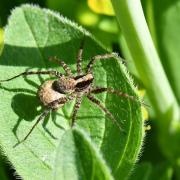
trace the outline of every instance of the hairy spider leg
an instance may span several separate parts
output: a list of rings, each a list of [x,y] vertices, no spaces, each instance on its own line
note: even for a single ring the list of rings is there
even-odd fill
[[[125,97],[131,100],[136,100],[134,101],[138,100],[137,101],[139,100],[137,99],[133,96],[129,95],[118,90],[115,90],[111,88],[97,87],[96,87],[92,89],[91,92],[92,93],[97,94],[105,92],[118,95],[118,96]]]
[[[75,105],[73,111],[72,118],[72,122],[71,126],[75,126],[74,125],[76,119],[77,113],[81,105],[82,100],[82,96],[79,92],[79,94],[77,94],[77,97]]]
[[[4,80],[0,80],[0,82],[3,82],[12,80],[21,76],[34,75],[41,74],[46,75],[50,75],[58,77],[58,78],[62,76],[62,74],[57,71],[56,71],[50,70],[52,71],[27,71],[19,74],[11,78]]]
[[[115,90],[111,88],[97,87],[93,88],[90,92],[95,94],[99,94],[100,93],[105,92],[118,95],[118,96],[125,97],[133,101],[139,102],[140,104],[145,106],[147,107],[151,107],[143,102],[145,101],[139,99],[134,96],[129,95],[118,90]]]
[[[100,60],[105,59],[103,60],[108,59],[113,57],[117,57],[117,54],[115,53],[108,53],[110,54],[97,55],[91,58],[90,61],[87,66],[87,73],[92,73],[92,68],[94,64],[96,61],[96,60]]]
[[[42,119],[46,119],[45,118],[49,113],[51,110],[49,107],[47,110],[46,108],[42,114],[41,114],[37,120],[28,133],[21,142],[25,141],[29,136],[32,132],[33,130]]]
[[[64,71],[65,71],[67,76],[72,77],[72,72],[68,65],[62,60],[58,59],[55,55],[54,57],[50,57],[49,60],[54,62],[58,64],[63,67]]]
[[[124,131],[117,121],[114,117],[111,112],[102,105],[100,101],[93,96],[91,95],[87,95],[87,98],[92,102],[97,105],[100,109],[104,111],[105,113],[106,114],[110,117],[113,123],[116,124],[119,129],[124,132]]]
[[[88,74],[76,80],[76,84],[79,83],[84,82],[82,81],[87,81],[93,79],[93,75],[92,74]]]
[[[63,97],[56,100],[50,103],[49,104],[42,114],[40,115],[38,119],[32,127],[28,133],[25,137],[21,142],[25,141],[29,136],[32,132],[35,127],[36,127],[38,123],[48,115],[51,110],[53,110],[53,108],[52,108],[54,104],[64,104],[69,101],[74,99],[74,96],[68,96],[70,97],[65,98],[67,97]]]
[[[82,61],[82,55],[84,46],[85,36],[84,36],[80,44],[80,47],[78,52],[76,62],[77,60],[77,75],[81,75],[82,73],[82,63],[81,65]]]

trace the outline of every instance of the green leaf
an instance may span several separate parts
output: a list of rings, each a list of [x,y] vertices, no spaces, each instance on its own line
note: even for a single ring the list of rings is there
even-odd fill
[[[99,154],[95,147],[92,146],[92,143],[90,139],[80,130],[76,128],[76,129],[69,130],[64,133],[60,140],[60,143],[57,149],[56,160],[54,167],[54,179],[68,179],[66,180],[74,179],[72,180],[81,179],[103,179],[101,180],[109,179],[107,180],[112,179],[111,174],[105,163],[99,155]]]
[[[132,173],[132,174],[129,179],[130,180],[150,180],[150,176],[152,171],[152,165],[149,163],[143,163],[136,165],[136,166],[133,172]]]
[[[0,108],[1,111],[0,116],[0,142],[5,153],[19,174],[25,179],[52,179],[53,174],[52,171],[56,159],[55,156],[59,142],[64,137],[66,142],[66,134],[78,134],[70,130],[70,120],[74,102],[68,103],[61,109],[56,112],[52,112],[49,117],[42,122],[43,126],[39,124],[26,141],[13,148],[18,141],[25,137],[43,109],[36,94],[39,86],[49,76],[30,76],[25,78],[20,77],[14,80],[1,84],[0,95],[1,99]],[[101,45],[87,32],[70,21],[48,10],[28,5],[23,5],[13,11],[5,30],[5,42],[3,51],[0,60],[0,75],[1,79],[6,79],[27,70],[40,70],[53,68],[63,73],[63,70],[59,66],[48,61],[49,56],[56,56],[65,61],[75,73],[76,67],[76,58],[80,43],[86,34],[83,56],[83,67],[84,69],[92,56],[107,53]],[[95,105],[90,102],[85,96],[77,116],[76,126],[84,130],[98,150],[96,157],[97,162],[102,162],[102,158],[98,153],[102,154],[107,166],[103,165],[101,173],[108,174],[107,169],[111,169],[112,175],[116,178],[126,179],[136,160],[141,147],[143,135],[143,125],[141,111],[139,102],[123,97],[104,93],[96,96],[102,103],[114,116],[121,125],[125,132],[120,131],[118,127]],[[113,59],[98,61],[95,65],[93,70],[95,79],[96,86],[110,87],[116,89],[133,96],[137,97],[135,89],[130,78],[120,60],[121,59]],[[82,144],[86,144],[84,148],[81,145],[77,153],[82,152],[84,157],[82,161],[86,160],[87,166],[91,166],[93,157],[90,160],[83,151],[93,149],[93,145],[87,142],[86,137],[81,136]],[[69,164],[79,169],[79,163],[71,161],[71,157],[66,157]],[[70,138],[69,147],[73,149],[77,139],[72,143],[73,138]],[[76,177],[80,176],[79,172],[72,171],[71,177]],[[92,171],[87,173],[92,175]],[[67,156],[72,154],[67,153]]]

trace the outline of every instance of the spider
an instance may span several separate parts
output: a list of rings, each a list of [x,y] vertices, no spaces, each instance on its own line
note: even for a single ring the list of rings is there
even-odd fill
[[[84,40],[82,40],[78,51],[76,60],[77,62],[77,74],[75,77],[72,73],[71,70],[68,66],[64,61],[60,60],[56,57],[50,57],[49,60],[57,63],[62,66],[66,74],[62,74],[59,72],[54,70],[42,71],[27,71],[5,80],[0,80],[0,82],[10,81],[21,76],[36,75],[49,75],[53,76],[57,78],[56,80],[48,80],[43,83],[40,87],[38,91],[38,95],[40,100],[44,106],[46,108],[39,117],[28,133],[21,142],[25,141],[29,136],[40,121],[46,117],[51,111],[55,111],[60,108],[68,102],[76,98],[74,109],[72,115],[71,127],[74,126],[78,110],[79,110],[83,97],[86,96],[91,102],[95,104],[103,111],[107,114],[114,124],[116,124],[120,130],[123,130],[110,111],[104,107],[100,101],[95,97],[91,94],[96,94],[105,92],[118,95],[118,96],[122,96],[134,100],[134,96],[131,96],[122,92],[118,90],[113,90],[112,88],[98,87],[93,87],[93,82],[94,78],[92,69],[94,64],[97,60],[113,58],[117,55],[114,53],[109,53],[101,55],[97,55],[91,58],[86,68],[86,73],[83,72],[81,64],[84,44]]]

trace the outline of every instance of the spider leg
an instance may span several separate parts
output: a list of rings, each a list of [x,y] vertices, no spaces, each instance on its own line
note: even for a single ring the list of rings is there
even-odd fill
[[[111,88],[97,87],[93,88],[91,91],[91,93],[98,94],[103,92],[107,92],[113,94],[115,94],[119,96],[128,98],[128,99],[137,101],[139,100],[135,97],[122,92],[118,90],[115,90]]]
[[[73,127],[76,119],[77,113],[80,107],[82,100],[82,95],[80,94],[78,95],[77,96],[77,97],[75,105],[73,111],[72,118],[72,122],[71,126]]]
[[[118,128],[122,131],[124,131],[117,121],[114,117],[111,112],[102,105],[100,101],[93,96],[91,95],[87,95],[87,98],[92,102],[98,106],[101,110],[105,112],[105,114],[107,114],[111,119],[114,124],[117,125]]]
[[[50,112],[47,116],[47,118],[44,118],[43,123],[42,121],[42,126],[43,128],[48,134],[52,139],[57,139],[53,134],[47,127],[48,121],[49,123],[50,114]]]
[[[139,99],[134,96],[132,96],[128,94],[122,92],[118,90],[115,90],[111,88],[97,87],[96,87],[94,88],[89,92],[96,94],[102,93],[103,92],[107,92],[109,93],[118,95],[118,96],[127,98],[133,101],[139,102],[140,104],[145,106],[147,107],[151,107],[143,101],[144,100]]]
[[[59,104],[64,104],[69,101],[73,100],[75,97],[75,95],[69,95],[71,96],[63,97],[62,97],[50,103],[49,103],[47,107],[53,110],[56,110],[56,108],[52,108]]]
[[[63,61],[59,59],[55,56],[54,57],[50,57],[49,60],[55,62],[61,66],[62,66],[67,75],[68,76],[72,76],[72,74],[71,70],[67,64]]]
[[[94,64],[97,60],[105,59],[114,58],[112,57],[117,57],[117,54],[115,53],[107,53],[109,54],[97,55],[95,56],[91,58],[91,59],[88,65],[87,66],[87,73],[92,73],[92,68]]]
[[[36,127],[38,123],[48,115],[51,110],[50,108],[46,109],[45,109],[43,113],[40,115],[38,119],[32,127],[28,133],[21,142],[25,141],[29,136],[32,132],[35,127]]]
[[[19,74],[11,78],[4,80],[0,80],[0,83],[3,82],[12,80],[21,76],[33,75],[40,74],[46,75],[50,75],[58,77],[58,78],[62,76],[62,74],[57,71],[51,70],[49,71],[27,71]]]
[[[82,63],[82,57],[83,49],[84,45],[85,37],[83,37],[82,41],[81,41],[79,50],[77,56],[77,74],[80,75],[82,74],[82,66],[81,61]]]
[[[65,98],[60,98],[50,103],[49,104],[42,114],[41,114],[36,122],[32,127],[29,132],[21,142],[25,141],[29,136],[33,130],[41,120],[45,118],[49,113],[51,110],[56,110],[52,108],[54,107],[53,106],[56,104],[64,104],[68,101],[73,99],[75,97],[73,96],[69,96],[68,98],[64,97]]]

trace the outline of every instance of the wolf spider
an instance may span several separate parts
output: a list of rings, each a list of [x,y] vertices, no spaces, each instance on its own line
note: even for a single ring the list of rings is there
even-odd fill
[[[45,107],[45,109],[39,117],[28,133],[21,142],[26,140],[38,123],[48,115],[52,110],[56,110],[63,106],[66,103],[76,98],[76,101],[72,115],[71,127],[73,127],[75,123],[76,116],[81,104],[83,96],[86,96],[90,101],[98,106],[101,110],[105,112],[113,122],[113,123],[117,125],[120,130],[122,130],[121,126],[118,123],[110,111],[103,106],[99,100],[95,98],[92,94],[96,94],[104,92],[115,94],[119,96],[127,97],[128,98],[134,100],[134,97],[111,88],[99,87],[94,87],[93,82],[94,78],[92,70],[94,64],[97,60],[113,58],[117,55],[114,53],[99,55],[92,57],[86,68],[86,72],[83,74],[81,63],[84,43],[84,39],[80,45],[78,52],[76,62],[77,60],[77,74],[75,77],[72,73],[71,70],[65,62],[55,57],[51,57],[50,60],[55,62],[62,66],[66,74],[65,76],[57,71],[52,70],[46,71],[27,71],[8,79],[4,80],[0,80],[0,82],[10,81],[11,80],[21,76],[36,75],[49,75],[53,76],[57,78],[57,80],[48,80],[43,83],[40,87],[38,93],[40,100]]]

